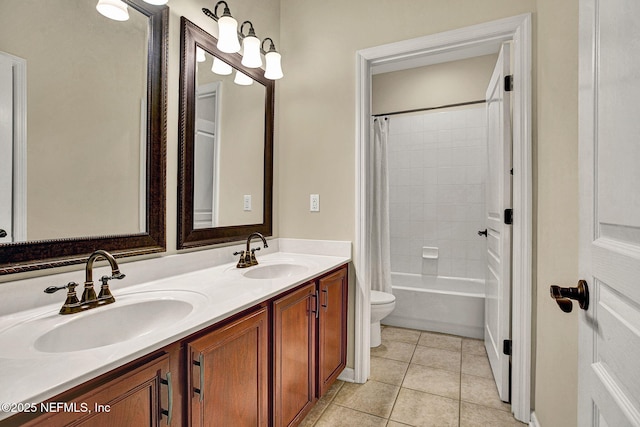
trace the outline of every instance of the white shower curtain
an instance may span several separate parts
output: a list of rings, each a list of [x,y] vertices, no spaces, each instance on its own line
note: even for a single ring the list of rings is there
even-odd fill
[[[391,293],[390,239],[389,222],[389,195],[388,172],[388,133],[389,119],[385,117],[378,117],[373,120],[373,133],[372,166],[370,195],[371,193],[370,218],[370,239],[371,245],[370,249],[371,263],[371,289]]]

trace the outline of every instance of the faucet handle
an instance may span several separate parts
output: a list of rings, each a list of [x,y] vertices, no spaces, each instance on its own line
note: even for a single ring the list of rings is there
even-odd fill
[[[69,314],[74,313],[81,310],[80,307],[80,302],[77,297],[75,290],[79,283],[74,282],[70,282],[66,285],[57,287],[55,286],[50,286],[43,291],[46,293],[54,293],[62,289],[68,289],[68,291],[65,302],[59,312],[61,314]]]
[[[75,292],[75,287],[79,285],[75,282],[69,282],[69,283],[63,286],[50,286],[45,289],[44,292],[47,293],[51,294],[63,289],[69,289],[69,293],[74,292]]]

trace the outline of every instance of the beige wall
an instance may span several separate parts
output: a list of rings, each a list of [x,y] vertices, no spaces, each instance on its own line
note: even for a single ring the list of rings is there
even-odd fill
[[[485,93],[497,60],[497,53],[478,57],[404,70],[374,75],[372,79],[372,114],[381,114],[391,112],[425,108],[430,108],[485,99]]]
[[[539,290],[534,288],[534,322],[536,343],[535,382],[535,411],[543,426],[576,426],[577,355],[576,318],[559,312],[548,296],[547,286],[552,283],[571,284],[577,278],[577,0],[558,2],[550,0],[429,1],[404,0],[391,5],[381,0],[323,1],[282,0],[281,28],[284,77],[280,84],[280,137],[279,146],[280,236],[285,237],[355,240],[355,52],[360,49],[431,34],[528,12],[533,12],[534,58],[534,115],[535,243],[536,263],[534,267]],[[309,193],[320,193],[321,209],[318,214],[308,212]]]

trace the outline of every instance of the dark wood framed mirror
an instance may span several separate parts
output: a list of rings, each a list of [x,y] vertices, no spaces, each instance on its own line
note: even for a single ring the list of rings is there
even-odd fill
[[[272,235],[273,149],[274,111],[274,81],[265,78],[262,68],[250,69],[241,64],[241,55],[220,52],[216,47],[217,39],[182,16],[181,21],[181,54],[178,207],[178,232],[177,247],[180,249],[243,240],[253,232],[259,232],[266,236]],[[249,79],[247,87],[233,82],[239,72]],[[227,71],[214,72],[211,67],[222,65]]]
[[[70,141],[72,148],[53,147],[52,153],[69,158],[67,165],[40,163],[39,168],[31,165],[34,152],[47,160],[35,138],[38,132],[31,132],[37,115],[32,113],[32,93],[27,97],[29,110],[29,177],[25,199],[30,214],[25,218],[26,238],[0,242],[0,275],[43,269],[85,262],[90,253],[98,249],[107,250],[117,257],[131,256],[166,251],[166,203],[166,112],[168,31],[169,9],[165,6],[154,6],[139,0],[124,0],[129,7],[130,21],[122,22],[112,21],[96,13],[94,2],[81,2],[74,6],[65,2],[62,7],[31,1],[13,1],[3,3],[3,14],[23,25],[32,41],[26,56],[30,73],[26,74],[31,92],[37,84],[63,94],[54,109],[61,109],[60,115],[70,119],[54,129],[38,123],[39,128],[45,128],[43,141],[49,143],[66,129],[85,126],[84,119],[64,108],[83,109],[99,123],[90,128],[84,127],[82,138]],[[80,50],[71,41],[81,39],[95,49],[78,52],[88,59],[87,64],[64,57],[56,46],[44,45],[51,34],[36,32],[37,24],[31,21],[39,19],[26,9],[27,4],[37,8],[50,7],[63,13],[86,13],[79,19],[75,15],[53,16],[42,10],[36,14],[73,31],[66,39],[73,50]],[[94,69],[115,77],[108,84],[127,89],[130,80],[139,81],[139,95],[134,105],[126,105],[127,112],[133,111],[135,118],[132,128],[122,129],[119,116],[95,113],[116,110],[122,115],[123,106],[117,102],[118,95],[97,89],[98,74],[91,73]],[[41,83],[33,74],[43,59],[36,54],[51,51],[73,67],[59,89]],[[107,39],[115,33],[121,38],[129,32],[136,32],[136,45],[123,48],[121,41],[113,42],[112,49],[124,49],[135,64],[116,60],[103,52],[91,36],[98,35]],[[23,37],[13,31],[11,40],[3,38],[0,50],[20,57]],[[42,227],[41,213],[65,219],[71,231],[62,231],[54,220]],[[106,152],[118,132],[109,133],[115,128],[125,141],[132,140],[134,145]],[[84,187],[64,188],[58,183],[56,169],[63,176],[62,169],[69,172],[71,184],[83,183]],[[124,188],[136,188],[132,202],[125,202],[117,197],[117,192]],[[119,164],[133,163],[134,178],[130,179],[120,173]],[[90,85],[94,90],[78,90],[83,96],[79,101],[69,89],[73,85]],[[33,201],[33,191],[49,193],[46,206]],[[135,212],[125,220],[132,224],[123,230],[117,226],[125,221],[123,211]],[[39,74],[49,76],[63,73],[60,69],[52,67]],[[76,232],[73,228],[75,221],[90,225]],[[98,127],[108,122],[112,123],[112,130]],[[109,223],[101,228],[91,228],[94,223]],[[18,18],[20,13],[25,14],[30,25]],[[52,98],[51,91],[35,99]],[[135,74],[118,73],[135,67]],[[49,180],[52,187],[39,185]],[[116,196],[111,195],[105,188],[115,191]],[[32,179],[32,170],[40,174]],[[94,151],[88,151],[90,146],[98,146]],[[110,134],[106,139],[101,129]],[[16,41],[15,45],[3,42]],[[48,114],[55,112],[49,107]]]

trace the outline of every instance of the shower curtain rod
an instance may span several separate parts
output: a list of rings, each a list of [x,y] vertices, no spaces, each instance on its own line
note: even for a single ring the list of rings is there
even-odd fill
[[[440,109],[454,107],[471,105],[485,103],[487,100],[475,100],[477,101],[472,101],[460,103],[450,104],[440,106],[436,107],[430,107],[415,109],[398,111],[386,113],[377,114],[373,114],[372,117],[377,117],[395,115],[409,113],[425,111]]]

